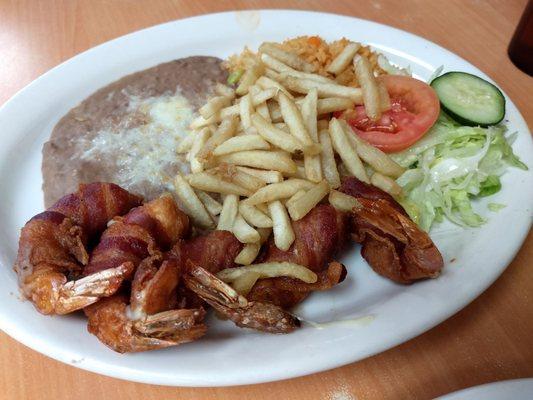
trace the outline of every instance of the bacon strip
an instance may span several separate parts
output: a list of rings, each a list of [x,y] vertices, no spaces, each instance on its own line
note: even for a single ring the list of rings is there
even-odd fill
[[[391,196],[377,188],[351,177],[344,180],[340,189],[344,193],[354,196],[363,206],[352,211],[352,236],[355,241],[362,244],[362,256],[377,273],[399,283],[407,284],[419,279],[432,278],[438,276],[444,264],[441,254],[427,233],[421,230],[407,215],[404,209]]]
[[[258,262],[281,261],[291,262],[306,266],[318,274],[318,281],[313,284],[307,284],[298,280],[284,277],[262,279],[257,282],[247,296],[249,300],[274,304],[284,308],[290,308],[302,301],[313,291],[320,290],[328,290],[345,279],[346,269],[342,264],[335,262],[330,262],[346,242],[347,235],[346,226],[346,215],[338,212],[330,205],[323,204],[317,206],[302,219],[292,223],[296,238],[292,246],[286,252],[278,249],[271,238]]]

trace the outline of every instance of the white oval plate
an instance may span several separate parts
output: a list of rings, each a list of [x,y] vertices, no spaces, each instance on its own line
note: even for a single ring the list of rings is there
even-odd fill
[[[373,320],[366,324],[341,324],[322,330],[306,327],[290,335],[271,335],[237,329],[231,323],[211,320],[209,334],[203,340],[175,348],[138,354],[122,355],[112,352],[86,331],[86,324],[83,316],[46,317],[37,313],[29,302],[20,302],[15,275],[11,268],[16,253],[19,230],[30,217],[43,209],[40,166],[42,145],[61,116],[97,89],[127,74],[173,59],[193,55],[211,55],[223,58],[239,51],[246,45],[256,48],[262,41],[281,41],[285,38],[308,34],[317,34],[331,40],[345,36],[374,46],[400,65],[409,65],[417,76],[427,79],[437,67],[444,65],[447,70],[459,70],[485,76],[481,71],[455,55],[423,39],[402,31],[367,21],[323,13],[271,10],[258,12],[212,14],[172,22],[130,34],[99,46],[77,56],[46,73],[12,98],[0,111],[2,142],[0,149],[0,184],[3,202],[0,211],[0,327],[11,336],[33,349],[63,362],[95,372],[124,379],[155,384],[193,386],[239,385],[291,378],[344,365],[388,349],[420,334],[457,312],[487,288],[502,272],[517,252],[530,226],[533,195],[533,174],[513,169],[503,177],[504,190],[489,200],[507,204],[506,208],[490,217],[490,222],[479,229],[467,230],[445,224],[434,230],[432,236],[444,255],[446,266],[441,277],[409,286],[400,286],[378,276],[363,262],[356,247],[342,259],[349,269],[348,280],[334,290],[313,295],[296,312],[308,320],[323,321],[373,315]],[[533,167],[533,146],[526,124],[511,101],[507,99],[510,129],[520,131],[514,147],[523,161]]]

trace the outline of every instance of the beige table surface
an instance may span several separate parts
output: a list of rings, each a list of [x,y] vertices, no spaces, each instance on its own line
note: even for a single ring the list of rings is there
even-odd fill
[[[463,388],[492,381],[533,376],[533,237],[531,233],[512,263],[497,282],[469,306],[450,319],[426,333],[406,343],[374,357],[327,372],[281,382],[231,388],[174,388],[131,383],[94,374],[52,360],[27,348],[0,332],[0,399],[35,399],[76,400],[109,398],[114,400],[131,399],[315,399],[338,400],[369,399],[427,399]],[[159,23],[194,15],[226,10],[250,8],[297,8],[333,12],[372,20],[403,29],[431,40],[466,59],[495,79],[519,107],[529,126],[533,126],[533,79],[513,67],[506,54],[506,47],[527,1],[521,0],[457,1],[408,0],[342,1],[284,1],[260,0],[247,2],[238,0],[142,1],[118,0],[12,1],[0,0],[0,104],[38,76],[59,63],[89,48],[124,34]]]

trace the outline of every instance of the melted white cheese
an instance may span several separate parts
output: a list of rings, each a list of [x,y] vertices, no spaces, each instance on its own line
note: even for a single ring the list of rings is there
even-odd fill
[[[165,168],[177,162],[177,146],[189,132],[189,126],[195,115],[193,108],[184,97],[177,93],[173,95],[167,95],[142,99],[131,95],[127,117],[118,125],[99,131],[81,157],[88,160],[98,160],[101,156],[112,157],[119,169],[116,183],[126,188],[130,188],[142,182],[147,182],[166,189],[172,189],[171,178],[165,172]]]

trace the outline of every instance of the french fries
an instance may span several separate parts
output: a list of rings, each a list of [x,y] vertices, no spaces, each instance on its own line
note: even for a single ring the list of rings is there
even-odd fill
[[[303,151],[305,154],[314,155],[320,153],[320,146],[313,142],[312,138],[310,136],[304,123],[302,115],[296,104],[283,93],[278,93],[278,100],[283,118],[289,129],[291,134],[301,142],[304,146]]]
[[[218,166],[214,168],[206,171],[211,174],[219,177],[224,180],[235,184],[239,186],[254,192],[265,186],[265,182],[259,178],[242,171],[238,170],[234,165],[222,163]]]
[[[380,99],[380,108],[382,112],[388,111],[391,107],[391,103],[389,94],[385,85],[382,80],[378,80],[377,82],[378,86],[378,90]]]
[[[207,119],[203,118],[205,117],[200,116],[193,120],[190,125],[190,129],[198,129],[214,124],[218,122],[218,115],[214,115]]]
[[[225,282],[233,282],[241,276],[250,272],[255,272],[260,274],[260,278],[273,278],[283,276],[298,279],[307,283],[315,283],[318,278],[316,274],[306,267],[298,264],[286,262],[265,262],[267,263],[253,264],[246,267],[228,268],[221,271],[217,274],[218,278]]]
[[[249,271],[245,274],[244,274],[235,280],[231,285],[236,292],[245,297],[251,290],[257,281],[260,277],[259,273],[253,271]],[[252,246],[251,244],[247,246]]]
[[[305,61],[296,55],[283,50],[280,46],[273,43],[264,43],[259,47],[259,51],[268,55],[280,61],[286,65],[296,70],[307,72],[314,72],[315,68],[310,64]]]
[[[395,180],[378,172],[376,172],[372,175],[370,180],[371,184],[394,196],[400,196],[402,193],[402,187],[397,184]]]
[[[263,228],[271,228],[273,225],[271,218],[256,207],[252,205],[246,200],[242,200],[239,204],[239,212],[248,223],[256,227]]]
[[[317,88],[318,96],[322,98],[333,97],[338,97],[347,98],[353,101],[354,103],[359,105],[363,103],[363,98],[361,88],[356,88],[344,86],[334,83],[324,83],[315,81],[308,79],[302,79],[284,74],[282,74],[282,84],[292,91],[299,93],[307,94],[312,88]]]
[[[235,89],[236,94],[241,96],[246,94],[251,86],[253,85],[264,72],[264,66],[261,64],[256,64],[251,66],[245,71],[243,75],[239,81],[239,84],[236,90]]]
[[[347,125],[345,121],[340,121],[343,126],[343,129],[347,132],[347,136],[355,148],[360,158],[368,164],[375,170],[385,175],[396,178],[403,174],[406,169],[402,167],[393,160],[386,154],[379,149],[371,145],[359,137],[355,134],[351,133],[351,128]]]
[[[295,201],[299,199],[307,193],[305,190],[301,189],[288,199],[285,203],[285,204],[287,208],[290,204],[290,203]]]
[[[368,117],[375,121],[381,117],[381,104],[378,86],[368,59],[362,56],[356,56],[353,61],[356,76],[361,86],[363,94],[363,98],[366,114],[367,112]]]
[[[215,91],[218,95],[226,97],[232,100],[235,98],[235,90],[232,88],[223,84],[219,83],[217,83],[215,87]]]
[[[257,85],[266,90],[270,89],[274,89],[278,92],[282,92],[287,96],[292,99],[294,98],[287,90],[283,85],[276,81],[272,79],[265,76],[261,76],[257,81]]]
[[[266,183],[278,183],[283,181],[283,176],[281,172],[272,170],[266,170],[251,168],[247,167],[237,166],[237,169],[254,176],[262,180]]]
[[[257,113],[251,116],[251,120],[253,125],[264,139],[275,146],[290,153],[293,153],[297,151],[303,151],[303,144],[299,140],[268,122]]]
[[[191,132],[184,137],[178,145],[176,151],[176,153],[181,154],[188,153],[191,149],[193,144],[196,137],[196,136],[195,132]]]
[[[233,227],[238,213],[238,196],[233,194],[228,194],[224,199],[217,226],[217,230],[233,231]]]
[[[191,168],[191,171],[194,173],[203,172],[203,166],[202,162],[198,159],[197,155],[200,150],[204,147],[208,140],[211,134],[210,128],[205,127],[196,134],[195,138],[190,151],[188,155]]]
[[[252,101],[250,93],[248,93],[242,97],[241,96],[241,100],[239,104],[240,113],[240,117],[242,124],[245,129],[250,127],[251,125],[251,115],[254,111],[252,103]]]
[[[219,127],[207,141],[201,149],[197,154],[196,157],[204,164],[212,157],[212,153],[216,147],[221,144],[228,139],[232,137],[235,133],[237,128],[237,124],[238,120],[234,117],[230,117],[230,118],[223,120]]]
[[[362,207],[360,203],[354,197],[341,192],[336,190],[331,190],[328,199],[329,203],[338,210],[344,212],[351,212],[354,208],[358,208]]]
[[[360,47],[360,44],[356,43],[348,43],[344,48],[331,63],[326,70],[331,74],[338,75],[342,72],[349,66]]]
[[[330,97],[326,98],[320,99],[317,102],[317,114],[320,115],[334,112],[338,111],[342,111],[353,108],[354,102],[348,98],[336,97]]]
[[[364,104],[370,117],[375,119],[391,107],[390,99],[383,81],[375,77],[368,59],[357,54],[360,48],[358,43],[349,42],[329,65],[322,64],[330,76],[317,74],[314,66],[299,56],[274,43],[262,43],[257,55],[247,54],[240,60],[246,68],[235,89],[221,84],[215,85],[215,95],[199,110],[200,116],[191,123],[193,130],[178,146],[178,154],[185,154],[193,172],[186,177],[176,177],[176,192],[195,225],[202,227],[209,226],[231,231],[245,245],[234,261],[241,265],[251,265],[259,253],[262,244],[273,232],[273,242],[281,250],[289,250],[296,237],[291,223],[305,217],[313,207],[326,199],[336,208],[348,212],[361,205],[356,199],[335,190],[341,186],[341,177],[352,176],[381,188],[395,196],[401,195],[401,188],[394,180],[405,171],[387,155],[355,135],[343,119],[331,118],[331,113],[353,110],[355,106]],[[261,276],[252,269],[231,281],[240,293],[247,293]],[[208,193],[221,194],[222,204]],[[362,87],[353,87],[355,73],[358,82]]]
[[[301,219],[327,195],[330,189],[328,182],[324,180],[306,192],[305,195],[301,196],[287,204],[287,208],[292,220],[297,221]]]
[[[174,183],[175,192],[184,207],[187,214],[192,220],[194,224],[204,229],[212,229],[215,225],[213,220],[203,204],[187,181],[184,179],[182,175],[178,173],[175,178]]]
[[[248,224],[245,220],[240,213],[237,213],[233,224],[232,231],[236,238],[242,243],[255,243],[259,241],[260,237],[259,233]]]
[[[208,119],[220,111],[221,109],[229,104],[231,100],[229,97],[221,96],[215,96],[210,99],[206,104],[199,109],[200,115],[207,120]]]
[[[221,204],[216,200],[208,194],[206,192],[199,190],[195,190],[196,194],[207,210],[211,215],[211,216],[215,216],[220,214],[222,208],[222,204]]]
[[[333,150],[330,137],[327,128],[319,131],[319,140],[322,147],[322,151],[320,155],[321,159],[321,165],[324,178],[326,179],[331,188],[338,188],[341,184],[339,173],[337,167]]]
[[[187,176],[187,179],[190,185],[196,189],[202,190],[207,192],[211,192],[225,194],[233,194],[241,196],[250,196],[253,192],[236,184],[222,180],[220,178],[204,172],[199,173],[195,173]]]
[[[256,243],[246,244],[241,251],[234,260],[236,264],[247,265],[252,264],[256,258],[260,250],[261,246],[269,237],[272,231],[272,228],[258,228],[257,231],[260,236],[260,241]]]
[[[335,117],[330,121],[329,128],[329,133],[334,150],[338,153],[347,169],[351,174],[366,183],[370,183],[363,165],[347,136],[340,122]]]
[[[241,136],[236,136],[229,139],[217,146],[213,152],[213,155],[218,156],[232,153],[241,151],[254,150],[266,150],[270,149],[270,146],[260,135],[249,134]]]
[[[260,189],[247,199],[248,204],[252,205],[271,202],[275,200],[283,199],[291,197],[298,191],[302,189],[309,190],[315,185],[312,182],[302,179],[295,178],[286,180],[280,183],[276,183],[268,185]]]
[[[296,165],[288,153],[283,151],[273,151],[254,150],[250,151],[242,151],[229,154],[218,157],[219,161],[237,165],[277,171],[284,173],[295,173],[297,169]]]
[[[304,123],[313,142],[318,143],[317,122],[317,109],[318,95],[316,89],[311,89],[301,104],[301,111]],[[307,179],[314,182],[320,182],[322,179],[322,175],[320,155],[312,155],[304,154],[304,166]]]
[[[274,242],[277,248],[287,251],[295,240],[295,235],[285,206],[278,200],[268,204],[269,211],[273,224]]]

